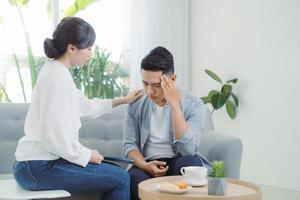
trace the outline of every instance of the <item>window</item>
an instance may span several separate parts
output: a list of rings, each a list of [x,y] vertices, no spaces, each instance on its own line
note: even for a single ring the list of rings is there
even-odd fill
[[[0,84],[5,90],[9,98],[13,102],[25,102],[24,93],[28,103],[30,101],[31,91],[31,80],[30,67],[28,63],[28,53],[26,45],[26,40],[21,18],[19,15],[17,7],[11,4],[7,1],[0,1],[0,41],[1,45],[0,52]],[[105,49],[107,53],[111,53],[110,58],[111,62],[119,64],[123,75],[118,77],[116,82],[123,87],[128,88],[129,81],[128,76],[128,36],[129,25],[128,21],[128,11],[130,0],[103,0],[92,3],[83,10],[78,12],[75,16],[81,17],[90,23],[95,29],[97,36],[96,43],[101,49]],[[28,35],[29,35],[32,51],[36,64],[41,58],[45,58],[43,50],[43,42],[46,37],[51,37],[53,31],[52,29],[53,23],[48,11],[48,1],[32,0],[20,8]],[[53,13],[57,12],[62,16],[65,9],[74,3],[74,0],[61,0],[59,3],[59,11],[53,9]],[[18,69],[12,52],[14,51],[20,66],[20,74],[22,78],[24,87],[24,92],[21,86]],[[3,94],[0,87],[0,94]]]

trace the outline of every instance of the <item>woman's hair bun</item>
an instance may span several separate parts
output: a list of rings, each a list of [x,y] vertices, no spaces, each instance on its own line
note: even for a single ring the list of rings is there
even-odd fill
[[[53,44],[53,40],[49,38],[46,38],[44,41],[44,51],[47,57],[50,58],[56,58],[58,54],[57,50],[54,48]]]

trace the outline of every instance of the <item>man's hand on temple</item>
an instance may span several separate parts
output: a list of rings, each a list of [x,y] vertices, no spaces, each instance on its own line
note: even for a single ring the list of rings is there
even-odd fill
[[[165,98],[167,102],[171,107],[172,109],[175,108],[180,108],[180,105],[181,95],[177,88],[176,87],[175,83],[168,77],[165,75],[164,74],[161,78],[161,86],[164,93]]]

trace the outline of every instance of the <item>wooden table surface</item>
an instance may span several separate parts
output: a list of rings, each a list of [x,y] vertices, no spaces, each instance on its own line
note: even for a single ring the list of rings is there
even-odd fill
[[[260,187],[251,183],[245,181],[233,179],[229,179],[227,189],[227,194],[224,196],[214,196],[208,195],[207,186],[201,187],[193,187],[189,189],[183,194],[178,194],[164,193],[159,191],[156,186],[164,182],[175,183],[184,179],[182,176],[165,176],[163,177],[154,178],[141,182],[139,185],[139,195],[140,199],[145,200],[196,200],[194,199],[201,200],[217,200],[221,199],[230,200],[262,200],[262,195]]]

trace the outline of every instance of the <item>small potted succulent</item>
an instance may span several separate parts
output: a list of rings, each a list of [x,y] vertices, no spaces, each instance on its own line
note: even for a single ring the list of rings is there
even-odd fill
[[[212,169],[209,171],[208,178],[208,193],[209,195],[213,195],[222,196],[226,194],[227,188],[227,182],[228,182],[226,169],[223,161],[213,161],[212,165]]]

